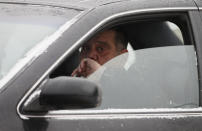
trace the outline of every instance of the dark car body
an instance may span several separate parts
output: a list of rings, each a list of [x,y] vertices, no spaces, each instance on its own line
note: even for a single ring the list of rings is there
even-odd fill
[[[74,18],[73,23],[60,34],[53,41],[49,41],[51,44],[41,53],[36,57],[29,61],[20,71],[15,74],[2,86],[2,90],[0,93],[0,131],[68,131],[99,131],[103,130],[107,131],[136,130],[144,131],[148,130],[159,131],[198,131],[202,130],[201,120],[202,122],[201,95],[201,87],[202,83],[200,78],[202,75],[202,13],[202,1],[198,0],[157,0],[153,1],[149,0],[77,0],[68,1],[62,0],[14,0],[4,1],[0,0],[0,4],[18,4],[26,6],[31,5],[49,6],[55,8],[71,8],[82,12],[78,17]],[[51,71],[67,57],[71,53],[94,34],[112,22],[116,23],[120,19],[138,15],[148,15],[166,13],[178,13],[183,12],[189,17],[190,23],[190,27],[192,31],[194,44],[197,56],[199,79],[199,108],[172,108],[140,109],[107,110],[100,110],[92,112],[88,109],[82,110],[74,110],[43,114],[28,113],[22,113],[22,104],[44,79],[48,77]]]

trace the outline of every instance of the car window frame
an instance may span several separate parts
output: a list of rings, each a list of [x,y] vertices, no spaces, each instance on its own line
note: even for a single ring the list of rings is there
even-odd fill
[[[194,36],[195,43],[195,47],[196,53],[198,60],[197,58],[198,63],[196,64],[198,64],[199,76],[199,90],[200,88],[199,95],[199,105],[202,106],[202,80],[201,81],[202,73],[202,43],[201,45],[202,41],[202,37],[201,39],[202,31],[202,19],[200,19],[200,15],[198,11],[192,11],[194,12],[189,12],[191,24],[192,24],[192,31],[195,37]]]
[[[192,109],[181,109],[183,110],[175,109],[158,109],[160,108],[155,109],[151,109],[141,110],[143,109],[137,110],[139,109],[128,110],[128,111],[124,109],[125,110],[104,110],[104,112],[102,111],[96,111],[92,112],[92,110],[80,111],[69,111],[67,110],[62,112],[60,111],[54,111],[45,115],[39,116],[26,115],[21,113],[20,111],[20,107],[21,107],[23,102],[21,101],[18,105],[18,113],[21,117],[21,118],[40,117],[51,117],[49,118],[55,117],[53,118],[57,117],[57,115],[63,114],[68,117],[68,116],[73,114],[82,115],[87,115],[85,116],[96,114],[111,114],[130,113],[135,113],[139,114],[144,113],[148,114],[149,113],[164,113],[168,112],[172,113],[175,112],[179,112],[192,113],[196,111],[198,112],[202,110],[200,108]],[[123,16],[128,16],[128,14],[132,15],[133,16],[141,14],[141,15],[146,14],[150,14],[154,13],[155,15],[155,11],[159,12],[159,9],[156,10],[154,9],[150,10],[147,10],[147,12],[142,14],[142,10],[137,10],[129,12],[125,12],[126,14],[121,13],[118,15],[119,14],[112,15],[106,18],[97,24],[77,41],[61,58],[53,65],[55,66],[51,68],[48,73],[45,74],[39,82],[32,87],[37,88],[38,84],[47,77],[47,75],[51,73],[58,64],[68,56],[68,54],[72,52],[80,46],[80,45],[94,34],[101,30],[108,25],[107,23],[113,20]],[[188,9],[182,9],[182,11],[180,7],[180,11],[184,12],[188,12],[187,13],[187,15],[194,15],[189,13],[191,11]],[[166,12],[176,12],[176,10],[172,10],[172,7],[169,11],[165,9],[160,10],[165,13]],[[190,10],[196,10],[194,9],[196,8],[192,9]]]

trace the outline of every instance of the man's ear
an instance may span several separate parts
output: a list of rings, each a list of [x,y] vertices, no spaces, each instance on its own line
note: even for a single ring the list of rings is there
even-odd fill
[[[122,54],[128,52],[128,50],[126,49],[122,49],[124,50],[121,50],[120,54]]]

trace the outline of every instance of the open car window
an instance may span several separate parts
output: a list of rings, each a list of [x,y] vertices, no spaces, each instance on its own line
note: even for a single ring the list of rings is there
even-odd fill
[[[148,20],[123,24],[115,26],[117,29],[117,27],[125,33],[128,40],[127,52],[111,59],[100,68],[89,76],[88,75],[87,79],[96,83],[99,85],[102,92],[102,103],[97,109],[122,109],[161,108],[193,108],[199,106],[199,84],[197,63],[197,59],[194,46],[192,42],[188,26],[188,22],[185,20],[174,18],[174,20],[165,19],[159,20],[158,19],[152,20]],[[77,59],[71,59],[71,62],[76,63],[73,68],[74,69],[78,67],[79,63],[79,57],[80,51],[77,52]],[[72,71],[68,74],[71,75]]]
[[[102,91],[102,104],[96,109],[131,109],[154,108],[194,108],[199,107],[199,84],[197,63],[197,59],[194,45],[192,45],[190,38],[186,39],[188,35],[186,22],[180,25],[178,19],[174,22],[167,20],[158,21],[152,20],[154,21],[144,21],[128,24],[124,24],[119,26],[126,35],[127,33],[127,39],[129,39],[128,52],[120,55],[110,60],[99,69],[88,77],[87,79],[97,83],[100,87]]]

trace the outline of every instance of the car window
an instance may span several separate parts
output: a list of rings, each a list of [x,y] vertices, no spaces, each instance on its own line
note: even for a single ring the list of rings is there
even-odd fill
[[[128,51],[111,59],[100,68],[86,78],[93,82],[97,83],[102,91],[102,104],[96,109],[131,109],[154,108],[194,108],[199,106],[199,91],[197,61],[195,50],[193,45],[183,38],[183,30],[185,30],[183,26],[180,27],[172,21],[148,21],[129,24],[119,26],[125,34],[126,33],[129,40]]]
[[[29,51],[34,47],[41,41],[46,39],[57,30],[61,26],[65,23],[70,20],[80,12],[74,9],[60,8],[55,8],[47,6],[40,6],[34,5],[36,6],[29,5],[1,4],[0,9],[0,18],[1,16],[0,25],[0,37],[1,41],[0,48],[0,80],[6,76],[17,63],[22,62],[21,60],[27,56]],[[45,46],[44,44],[39,46]]]

